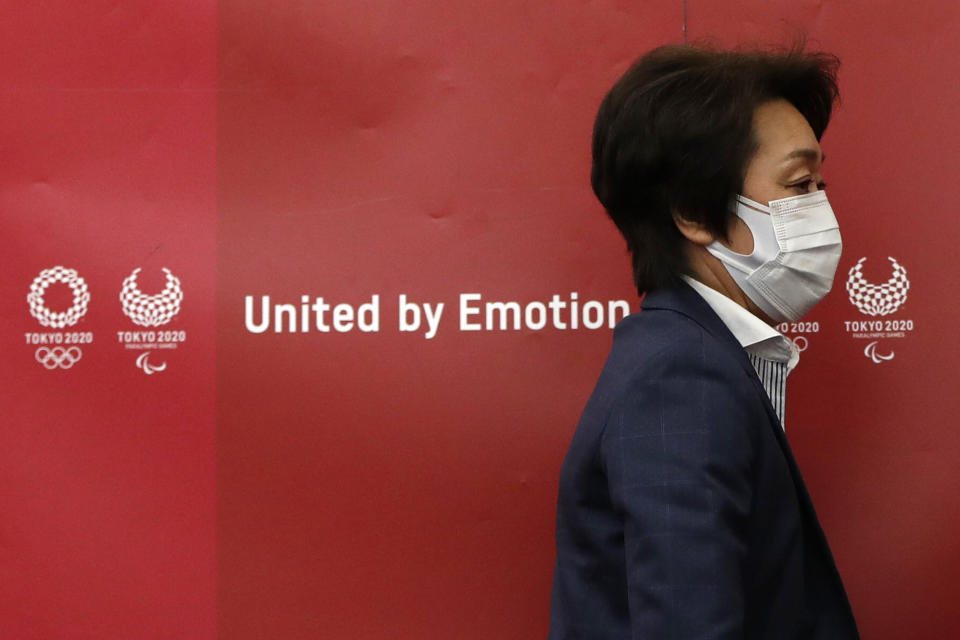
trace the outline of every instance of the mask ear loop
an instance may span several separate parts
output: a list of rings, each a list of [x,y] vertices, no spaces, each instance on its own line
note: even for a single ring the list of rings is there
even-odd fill
[[[734,211],[736,211],[738,203],[742,204],[757,211],[767,214],[771,211],[770,207],[739,194],[737,194],[732,202]]]
[[[769,209],[762,205],[742,196],[737,196],[734,214],[744,222],[751,234],[753,241],[753,251],[749,254],[739,254],[717,240],[706,247],[708,251],[726,265],[742,273],[744,277],[748,276],[761,266],[767,261],[775,259],[780,250]]]

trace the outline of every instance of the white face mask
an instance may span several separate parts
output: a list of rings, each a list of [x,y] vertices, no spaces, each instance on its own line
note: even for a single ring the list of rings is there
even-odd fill
[[[757,306],[776,322],[796,321],[820,301],[831,289],[843,246],[838,225],[824,190],[771,201],[769,207],[737,195],[735,214],[745,222],[753,236],[753,252],[749,255],[738,254],[716,241],[705,248],[721,261],[740,288]]]

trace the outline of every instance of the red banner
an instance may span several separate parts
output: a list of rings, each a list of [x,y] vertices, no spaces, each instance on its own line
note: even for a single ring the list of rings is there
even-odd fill
[[[804,352],[791,380],[786,431],[841,571],[863,638],[888,637],[892,628],[932,638],[957,625],[954,538],[959,529],[956,420],[952,246],[960,231],[948,197],[960,94],[949,75],[960,48],[960,11],[950,2],[922,4],[759,1],[554,2],[258,3],[225,0],[215,3],[48,3],[1,8],[0,140],[6,153],[0,195],[5,265],[0,281],[2,432],[0,629],[10,638],[532,638],[547,634],[558,466],[609,347],[613,324],[639,308],[622,240],[589,191],[591,123],[602,96],[635,58],[656,45],[709,38],[724,45],[790,43],[799,35],[842,58],[840,105],[824,139],[824,173],[845,242],[834,291],[807,319],[781,327]]]

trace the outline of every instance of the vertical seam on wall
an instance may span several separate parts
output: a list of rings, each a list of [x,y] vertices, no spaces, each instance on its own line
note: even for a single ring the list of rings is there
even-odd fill
[[[682,18],[683,22],[682,27],[682,40],[683,44],[687,44],[687,0],[682,0]]]

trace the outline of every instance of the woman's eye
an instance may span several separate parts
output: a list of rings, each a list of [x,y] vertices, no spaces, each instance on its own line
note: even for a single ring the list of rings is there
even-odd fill
[[[790,185],[789,184],[789,188],[793,188],[799,190],[803,192],[807,192],[813,183],[813,179],[808,179],[801,182]],[[817,188],[820,190],[824,190],[827,186],[826,182],[821,181],[817,183]]]

